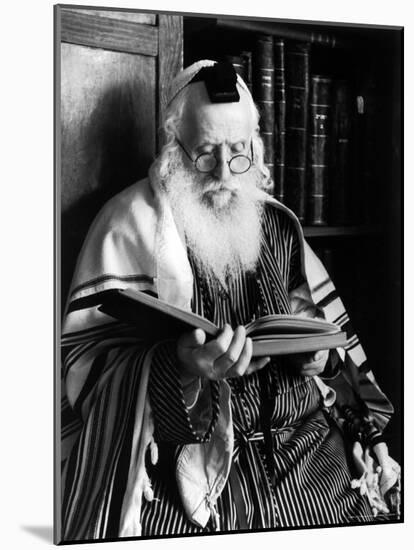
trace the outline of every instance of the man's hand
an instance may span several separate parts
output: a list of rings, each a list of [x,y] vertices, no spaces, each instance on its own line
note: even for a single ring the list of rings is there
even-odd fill
[[[246,336],[245,328],[240,326],[233,330],[227,323],[221,333],[213,340],[206,343],[206,333],[200,329],[182,335],[177,342],[177,355],[186,376],[202,377],[214,380],[250,374],[262,368],[270,361],[270,357],[263,357],[257,360],[252,360],[252,340]]]
[[[329,350],[323,350],[312,353],[308,353],[294,354],[289,356],[289,360],[295,370],[299,374],[303,376],[313,376],[321,374],[325,368],[328,358],[329,354]]]

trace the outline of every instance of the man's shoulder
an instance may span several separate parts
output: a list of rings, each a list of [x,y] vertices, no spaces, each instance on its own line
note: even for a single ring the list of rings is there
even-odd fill
[[[100,211],[94,223],[107,228],[107,231],[118,231],[128,226],[148,223],[149,220],[154,220],[156,217],[157,204],[155,195],[147,177],[134,183],[115,195],[106,202]]]
[[[149,179],[145,178],[130,185],[112,197],[105,203],[100,212],[100,215],[105,216],[109,219],[115,220],[120,217],[123,217],[130,212],[136,212],[138,208],[155,208],[155,198],[154,193],[149,183]]]
[[[300,223],[293,211],[272,197],[270,197],[265,201],[264,214],[264,224],[270,224],[272,228],[280,227],[286,227],[300,232]]]

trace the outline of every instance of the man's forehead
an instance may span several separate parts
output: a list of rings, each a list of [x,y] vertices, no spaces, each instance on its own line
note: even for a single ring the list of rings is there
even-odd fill
[[[244,92],[240,93],[240,102],[224,103],[211,103],[209,99],[203,83],[197,83],[192,85],[191,93],[188,96],[188,101],[184,111],[181,132],[182,138],[187,140],[190,145],[195,144],[199,145],[201,142],[216,143],[220,143],[224,141],[235,143],[249,138],[253,130],[253,119],[251,106],[248,97]]]

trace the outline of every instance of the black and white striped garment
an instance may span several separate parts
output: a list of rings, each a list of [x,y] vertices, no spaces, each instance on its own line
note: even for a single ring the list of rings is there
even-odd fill
[[[232,411],[235,441],[232,473],[217,503],[221,530],[252,529],[341,524],[372,521],[373,517],[367,500],[351,488],[351,480],[342,435],[326,418],[320,407],[320,395],[313,378],[293,374],[286,360],[274,360],[260,373],[228,380],[232,391]],[[196,429],[186,408],[173,344],[160,345],[153,362],[149,390],[156,424],[155,432],[160,448],[160,460],[157,466],[148,465],[155,498],[152,502],[144,501],[141,515],[142,534],[146,536],[208,532],[214,530],[211,520],[203,530],[190,522],[186,517],[179,498],[175,478],[174,461],[182,444],[204,442],[212,432],[217,416],[218,382],[209,383],[209,408],[202,432]],[[267,313],[290,313],[288,292],[301,283],[299,245],[294,225],[285,214],[269,208],[264,215],[262,246],[257,272],[253,275],[244,275],[231,283],[227,292],[218,285],[207,285],[201,278],[194,261],[190,258],[194,274],[193,310],[221,326],[226,322],[235,327]],[[271,469],[261,420],[262,384],[267,387],[270,401],[272,452]]]

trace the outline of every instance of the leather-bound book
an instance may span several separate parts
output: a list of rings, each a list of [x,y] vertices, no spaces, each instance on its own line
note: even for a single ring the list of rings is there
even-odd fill
[[[252,72],[252,52],[250,51],[242,51],[240,55],[241,56],[244,67],[244,80],[248,87],[251,93],[253,93]]]
[[[252,53],[248,51],[243,51],[238,55],[226,55],[225,60],[232,63],[236,72],[241,76],[249,89],[251,93],[253,93],[252,86]]]
[[[264,145],[264,160],[273,181],[274,175],[274,138],[275,116],[274,93],[274,43],[273,36],[263,35],[258,35],[253,54],[253,96],[260,112],[260,130]]]
[[[353,119],[352,98],[350,86],[348,82],[344,80],[338,80],[333,83],[332,98],[333,111],[332,116],[331,170],[331,182],[329,190],[329,223],[332,225],[345,225],[350,223],[351,176],[352,172],[351,153],[352,123]]]
[[[233,66],[237,74],[238,74],[244,79],[242,80],[246,80],[245,67],[244,61],[242,57],[243,56],[235,55],[226,55],[224,60],[228,61],[233,64]]]
[[[295,42],[287,44],[285,69],[286,81],[286,155],[285,178],[285,202],[296,214],[301,222],[304,223],[306,210],[306,174],[307,140],[309,85],[309,53],[310,47],[308,43]]]
[[[328,201],[329,179],[329,153],[331,126],[331,88],[332,82],[331,78],[318,75],[312,75],[311,80],[310,102],[309,107],[309,172],[308,170],[309,182],[307,192],[307,211],[306,220],[309,225],[327,225],[328,221]]]
[[[275,86],[275,161],[274,176],[275,198],[281,202],[285,202],[285,153],[286,131],[286,89],[285,66],[285,41],[282,39],[275,39],[274,50]]]

